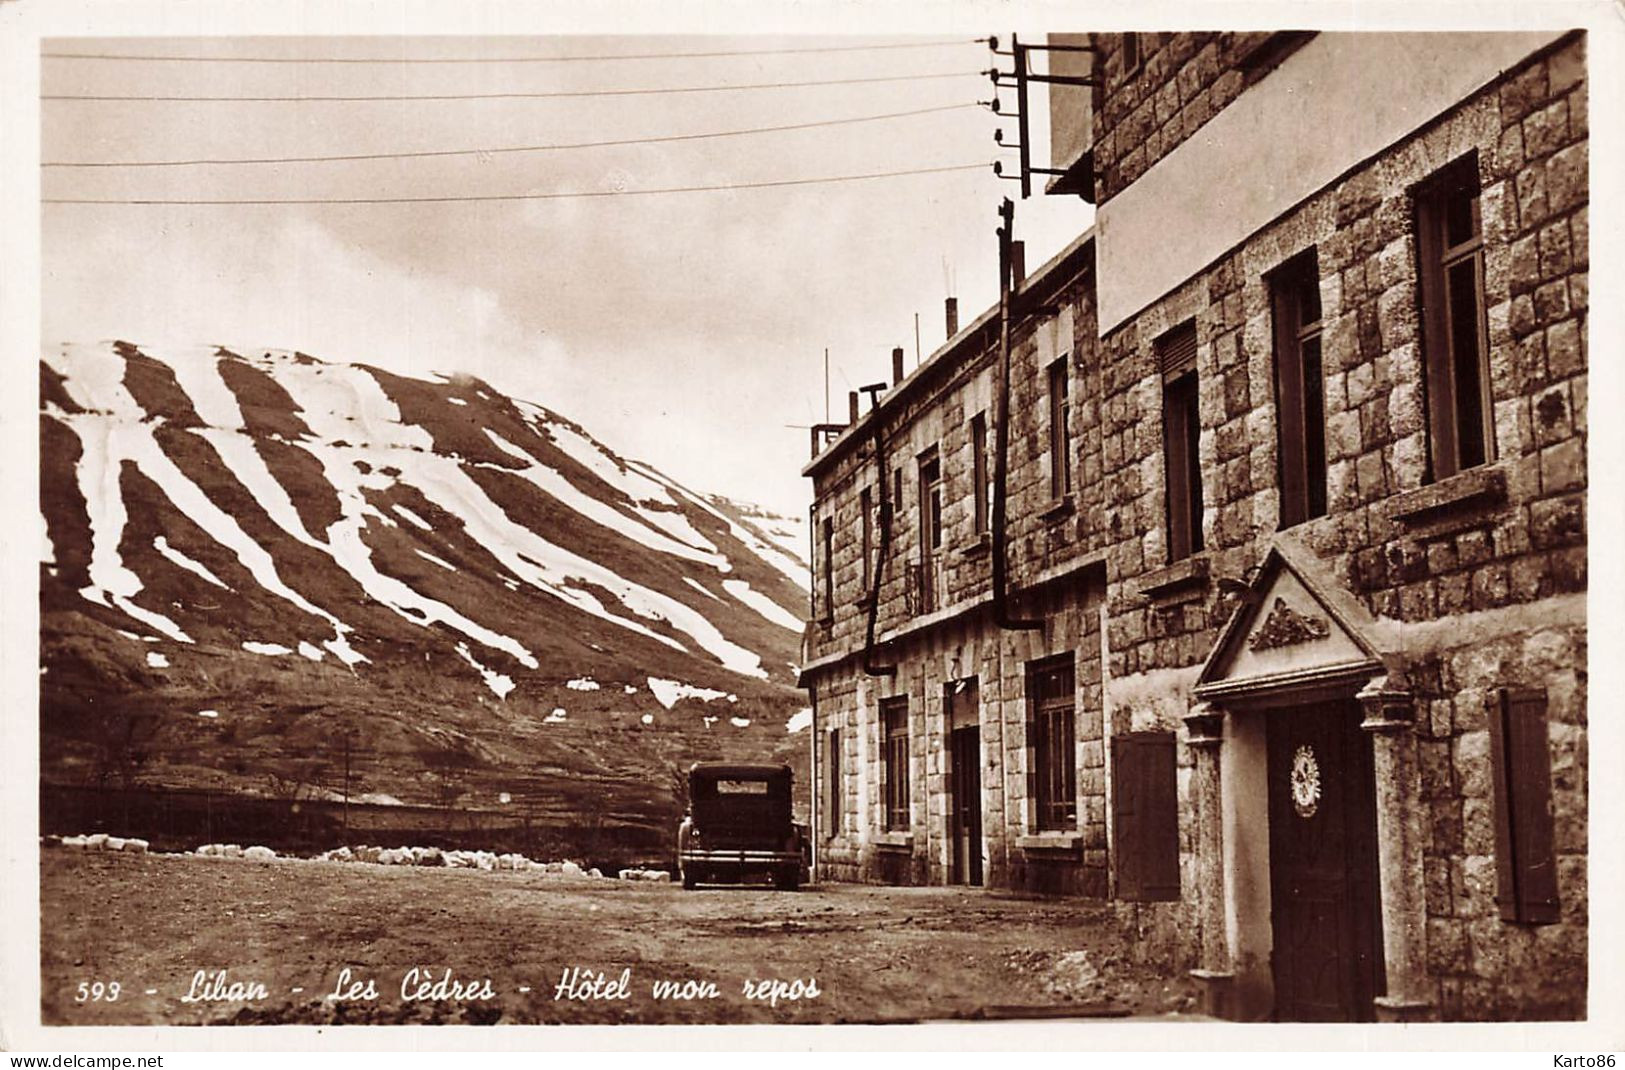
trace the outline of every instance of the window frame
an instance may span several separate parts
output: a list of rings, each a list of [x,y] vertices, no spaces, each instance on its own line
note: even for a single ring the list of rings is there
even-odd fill
[[[1494,418],[1489,359],[1481,188],[1476,150],[1444,166],[1413,189],[1413,223],[1416,242],[1418,312],[1427,414],[1427,482],[1434,482],[1496,460]],[[1471,356],[1459,352],[1458,292],[1452,280],[1464,265],[1471,290],[1469,311],[1477,346]],[[1459,241],[1451,242],[1452,208],[1460,208],[1465,199],[1470,232]],[[1462,383],[1470,375],[1477,383]]]
[[[1308,520],[1326,515],[1329,510],[1326,441],[1324,367],[1322,342],[1323,320],[1319,294],[1319,271],[1317,249],[1313,245],[1266,276],[1271,299],[1277,422],[1277,470],[1279,494],[1279,530],[1285,530]]]
[[[1205,548],[1202,528],[1203,514],[1203,492],[1199,450],[1200,432],[1199,382],[1196,364],[1197,335],[1194,317],[1170,329],[1155,340],[1154,347],[1163,382],[1162,411],[1167,560],[1170,564],[1191,557]]]
[[[872,523],[873,499],[872,487],[864,486],[860,491],[860,512],[861,586],[860,599],[866,598],[872,581],[871,568],[871,558],[873,550],[873,527]]]
[[[1029,825],[1036,831],[1077,831],[1076,670],[1071,652],[1027,664],[1027,697],[1026,750],[1030,811]]]
[[[841,732],[840,727],[833,727],[826,731],[826,750],[827,768],[825,813],[827,821],[824,839],[834,839],[841,835],[844,814],[842,773]]]
[[[887,831],[909,831],[913,827],[910,798],[909,703],[906,694],[881,699],[879,707],[881,723],[882,761],[882,787],[880,800],[882,808],[882,827]]]
[[[834,568],[834,531],[833,518],[827,515],[821,518],[821,538],[823,565],[822,585],[824,598],[820,618],[825,624],[833,620],[835,599]]]
[[[991,526],[991,475],[989,461],[986,412],[979,412],[973,416],[969,422],[972,456],[973,508],[974,533],[979,536],[989,534]]]
[[[1050,499],[1055,503],[1063,501],[1071,492],[1071,461],[1069,357],[1064,355],[1051,363],[1047,369],[1049,412]]]

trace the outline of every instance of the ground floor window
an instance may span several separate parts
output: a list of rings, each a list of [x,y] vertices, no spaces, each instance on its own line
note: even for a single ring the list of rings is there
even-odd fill
[[[880,707],[883,733],[884,776],[883,795],[885,827],[889,830],[907,830],[910,826],[908,701],[906,695],[883,700]]]
[[[1033,824],[1040,830],[1069,830],[1076,827],[1076,756],[1074,722],[1074,674],[1072,654],[1030,664],[1028,671],[1028,713],[1026,743],[1028,767],[1029,794],[1033,808]]]

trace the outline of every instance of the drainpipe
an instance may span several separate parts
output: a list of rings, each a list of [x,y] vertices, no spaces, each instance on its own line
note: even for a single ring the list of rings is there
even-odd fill
[[[871,572],[871,584],[868,594],[867,615],[863,667],[866,675],[888,677],[896,675],[897,665],[877,665],[875,661],[875,636],[878,614],[878,600],[889,552],[892,515],[884,440],[883,422],[877,413],[870,412],[874,422],[872,447],[875,457],[879,491],[879,544],[877,550],[877,559]]]
[[[1012,241],[1014,204],[1006,197],[1000,207],[1002,225],[998,232],[1000,244],[1000,328],[999,377],[996,408],[994,492],[992,507],[992,582],[995,619],[999,628],[1009,630],[1038,630],[1043,628],[1043,621],[1013,617],[1008,598],[1007,554],[1008,540],[1006,531],[1010,393],[1011,325],[1015,295],[1012,291],[1013,254]]]

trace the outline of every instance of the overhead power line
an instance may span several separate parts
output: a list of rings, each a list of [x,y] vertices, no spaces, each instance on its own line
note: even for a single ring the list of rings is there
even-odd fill
[[[45,161],[40,166],[59,168],[161,167],[215,165],[245,165],[363,161],[387,159],[406,159],[527,153],[690,141],[809,129],[880,121],[978,107],[972,103],[958,103],[880,114],[731,130],[686,134],[521,146],[299,156],[102,161]]]
[[[617,190],[599,190],[519,194],[427,196],[421,197],[292,198],[243,198],[221,199],[157,198],[41,198],[44,204],[161,206],[168,205],[254,206],[275,205],[343,205],[522,201],[582,198],[602,198],[772,188],[850,182],[897,177],[967,171],[988,167],[987,162],[847,175],[714,185]]]
[[[545,56],[470,57],[298,57],[163,55],[140,55],[74,52],[44,52],[41,58],[87,60],[275,64],[501,64],[711,58],[920,49],[985,43],[985,38],[876,44],[723,51]]]
[[[917,74],[786,82],[675,87],[526,92],[512,91],[485,93],[369,95],[316,95],[302,96],[280,95],[246,96],[182,95],[41,94],[40,99],[59,101],[186,102],[233,102],[237,103],[427,101],[498,99],[547,99],[673,94],[793,88],[930,80],[976,76],[978,72],[958,71]]]

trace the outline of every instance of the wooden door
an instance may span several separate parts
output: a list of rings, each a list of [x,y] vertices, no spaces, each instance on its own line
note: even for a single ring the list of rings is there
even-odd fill
[[[971,726],[954,729],[950,735],[952,803],[950,819],[951,883],[981,885],[983,881],[982,856],[982,832],[979,727]]]
[[[1344,702],[1289,709],[1269,716],[1268,727],[1268,770],[1275,1018],[1284,1021],[1369,1021],[1374,1017],[1373,999],[1384,991],[1377,878],[1375,800],[1370,741],[1359,727],[1358,706]]]

